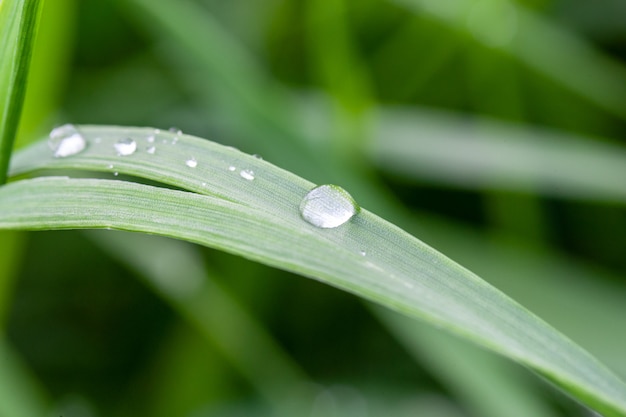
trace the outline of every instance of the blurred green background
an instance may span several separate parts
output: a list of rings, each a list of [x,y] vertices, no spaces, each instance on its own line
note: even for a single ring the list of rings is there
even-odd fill
[[[177,127],[188,133],[240,148],[318,183],[342,184],[364,207],[397,224],[483,277],[590,351],[622,377],[626,377],[626,217],[623,212],[626,201],[626,5],[623,1],[509,0],[47,0],[42,16],[18,146],[45,135],[55,125],[63,123]],[[112,232],[2,233],[0,316],[4,330],[0,345],[0,416],[325,416],[588,416],[593,415],[523,369],[428,328],[381,311],[330,287],[212,250],[163,239]]]

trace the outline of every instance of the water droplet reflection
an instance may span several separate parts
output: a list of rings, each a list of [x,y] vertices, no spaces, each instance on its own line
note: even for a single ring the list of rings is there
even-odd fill
[[[250,181],[255,179],[255,175],[253,171],[249,169],[245,169],[240,171],[240,176],[245,179]]]
[[[353,217],[360,209],[358,205],[346,190],[336,185],[322,185],[314,188],[305,195],[300,205],[300,212],[303,218],[309,223],[317,227],[324,228],[335,228],[345,223]]]
[[[131,155],[135,152],[137,148],[137,144],[133,139],[129,138],[124,138],[117,141],[114,145],[116,151],[119,156],[127,156]]]
[[[60,157],[62,158],[77,154],[84,150],[86,146],[86,140],[78,131],[74,125],[70,124],[66,124],[51,130],[49,137],[48,144],[55,157]]]

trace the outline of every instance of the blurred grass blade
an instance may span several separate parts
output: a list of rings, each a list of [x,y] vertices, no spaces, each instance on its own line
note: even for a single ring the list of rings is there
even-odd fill
[[[158,41],[170,46],[172,53],[160,56],[181,75],[181,81],[195,93],[199,93],[205,103],[218,103],[206,117],[211,121],[215,121],[220,129],[233,127],[238,129],[238,134],[244,141],[247,136],[255,138],[255,143],[263,147],[271,143],[268,148],[256,150],[264,153],[281,155],[285,168],[302,173],[314,179],[322,162],[319,158],[315,164],[303,164],[291,157],[296,154],[315,159],[316,155],[312,150],[311,139],[326,138],[319,130],[305,129],[291,94],[268,75],[249,51],[217,20],[206,9],[194,2],[182,0],[134,0],[120,4],[131,10],[130,15],[141,23]]]
[[[15,182],[0,189],[0,225],[4,228],[39,229],[111,227],[117,229],[153,233],[203,244],[323,281],[391,308],[442,327],[532,368],[584,403],[609,416],[626,416],[626,386],[594,358],[526,310],[470,272],[403,231],[364,209],[349,222],[336,229],[318,229],[303,221],[298,210],[301,200],[313,184],[259,159],[211,142],[188,136],[162,132],[153,140],[157,147],[153,153],[145,152],[154,129],[86,126],[79,131],[88,139],[88,147],[82,152],[69,158],[54,158],[43,141],[16,155],[14,173],[24,173],[36,170],[69,168],[129,174],[196,192],[190,193],[119,181],[82,179],[44,178]],[[138,151],[127,157],[118,157],[114,145],[122,138],[133,138],[138,145]],[[253,170],[255,179],[250,181],[240,175],[240,170]],[[186,163],[192,156],[197,163],[191,168]]]
[[[362,109],[370,104],[372,93],[371,83],[363,65],[359,61],[349,27],[347,5],[345,0],[339,0],[331,2],[323,0],[306,0],[306,15],[307,20],[306,25],[307,43],[312,67],[320,85],[325,86],[327,91],[339,101],[343,108],[352,113],[359,113]]]
[[[44,416],[48,410],[46,406],[47,400],[42,388],[26,368],[21,359],[16,354],[6,340],[4,336],[0,336],[0,375],[0,416],[23,417]]]
[[[92,232],[87,235],[109,253],[137,272],[149,286],[169,304],[226,358],[256,389],[278,415],[290,416],[303,414],[302,396],[312,385],[303,372],[273,340],[255,320],[223,289],[211,278],[194,248],[181,242],[137,234]],[[307,406],[313,401],[309,397]]]
[[[484,46],[502,51],[516,58],[525,64],[548,77],[554,82],[584,97],[621,118],[626,118],[626,68],[594,48],[582,39],[553,22],[534,13],[517,2],[505,0],[477,2],[469,0],[393,0],[408,9],[423,12],[444,23],[454,30],[466,33]]]
[[[6,182],[8,166],[13,145],[16,136],[26,89],[27,77],[40,8],[41,0],[0,1],[0,185]]]
[[[185,54],[189,54],[195,59],[200,60],[203,70],[208,71],[201,75],[206,83],[214,88],[213,93],[220,96],[226,104],[234,102],[246,109],[248,115],[237,122],[244,122],[251,118],[258,122],[273,124],[274,119],[279,118],[289,122],[289,126],[279,126],[286,130],[296,127],[294,119],[288,116],[293,111],[284,104],[284,98],[288,93],[278,85],[263,71],[254,58],[235,38],[231,37],[223,26],[199,4],[187,1],[134,0],[120,3],[121,7],[132,7],[149,30],[157,30],[160,35],[167,34],[163,41],[185,44]],[[228,118],[228,112],[224,111],[223,115]],[[183,60],[179,65],[187,65]]]
[[[623,317],[626,317],[626,285],[620,285],[621,276],[603,271],[595,265],[586,264],[579,259],[564,256],[546,249],[538,250],[502,235],[491,234],[489,239],[476,233],[449,225],[447,221],[442,221],[438,224],[431,221],[423,224],[424,234],[430,236],[429,242],[436,247],[445,247],[448,255],[487,279],[490,283],[511,296],[599,358],[622,378],[626,377],[626,334],[623,330]]]
[[[555,417],[556,415],[538,394],[528,379],[528,375],[522,372],[504,359],[434,328],[387,310],[376,307],[371,310],[419,362],[447,387],[474,416],[487,417],[528,417]]]
[[[374,161],[383,169],[409,176],[462,187],[497,190],[510,190],[545,194],[553,196],[625,204],[626,200],[626,184],[623,180],[623,174],[626,170],[626,148],[617,145],[569,135],[564,135],[478,118],[465,118],[441,112],[410,109],[383,109],[378,110],[373,116],[368,151]]]

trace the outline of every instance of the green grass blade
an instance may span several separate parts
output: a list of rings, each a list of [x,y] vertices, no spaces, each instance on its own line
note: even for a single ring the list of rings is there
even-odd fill
[[[537,193],[560,197],[626,204],[626,185],[623,180],[623,174],[626,170],[626,147],[570,135],[554,133],[483,119],[470,119],[444,113],[405,108],[401,109],[380,108],[374,116],[371,127],[371,140],[368,144],[368,153],[375,162],[384,169],[410,177],[423,178],[445,184],[463,187],[493,190],[508,190]]]
[[[27,78],[34,37],[35,36],[41,1],[37,0],[26,0],[22,1],[7,1],[0,3],[0,159],[0,185],[6,182],[8,166],[19,123],[20,116],[25,95]]]
[[[230,148],[189,136],[161,132],[156,139],[156,150],[152,155],[144,150],[154,129],[85,126],[80,130],[90,143],[83,153],[67,158],[54,158],[43,141],[16,156],[13,172],[23,173],[39,169],[70,168],[123,173],[153,180],[195,192],[191,193],[119,181],[52,178],[15,182],[0,189],[0,225],[4,228],[42,229],[107,227],[165,235],[221,249],[270,265],[320,280],[391,308],[442,327],[532,368],[584,403],[609,416],[626,416],[626,386],[594,358],[513,301],[470,272],[403,231],[365,210],[337,229],[318,229],[303,221],[298,210],[301,199],[314,184],[263,161]],[[134,138],[139,144],[139,150],[130,156],[119,157],[113,145],[124,136]],[[255,180],[249,181],[239,176],[242,168],[255,171]],[[198,165],[192,168],[184,164],[192,156]]]
[[[524,417],[528,416],[539,417],[552,417],[556,415],[537,393],[527,375],[504,359],[434,328],[380,308],[372,308],[373,312],[386,326],[415,358],[449,389],[475,416],[488,417]]]

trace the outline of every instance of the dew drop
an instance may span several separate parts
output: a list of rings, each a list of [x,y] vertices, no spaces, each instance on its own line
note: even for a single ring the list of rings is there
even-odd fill
[[[65,157],[77,154],[86,148],[86,140],[78,131],[74,125],[70,124],[65,124],[54,129],[50,132],[48,144],[55,157]]]
[[[360,252],[359,252],[361,256],[366,256],[367,254],[368,253],[364,250],[360,250]]]
[[[113,164],[110,164],[106,167],[109,169],[113,169],[114,168]]]
[[[155,139],[155,136],[153,135],[151,135],[147,137],[146,140],[149,143],[154,143]]]
[[[236,167],[231,165],[231,166],[228,167],[228,170],[232,172],[236,170]]]
[[[135,152],[137,148],[137,144],[133,139],[129,138],[124,138],[117,141],[114,145],[114,147],[117,152],[119,156],[127,156],[131,155]]]
[[[185,164],[189,167],[191,168],[195,168],[197,165],[198,164],[196,159],[192,157],[187,160],[186,160]]]
[[[249,169],[245,169],[240,171],[240,176],[245,179],[248,180],[253,180],[255,179],[255,175],[253,171]]]
[[[182,134],[182,130],[176,127],[171,127],[167,130],[169,130],[169,132],[174,133],[178,135],[180,135]]]
[[[253,154],[252,156],[257,159],[259,160],[263,160],[262,156],[258,154]]]
[[[147,148],[146,151],[149,154],[155,154],[156,148],[153,146],[151,146]]]
[[[335,185],[322,185],[314,188],[305,195],[300,205],[300,213],[305,220],[316,227],[325,228],[335,228],[345,223],[357,213],[361,209],[347,191],[340,187]]]
[[[114,172],[114,174],[112,175],[117,176],[120,174],[117,172],[118,171]]]

